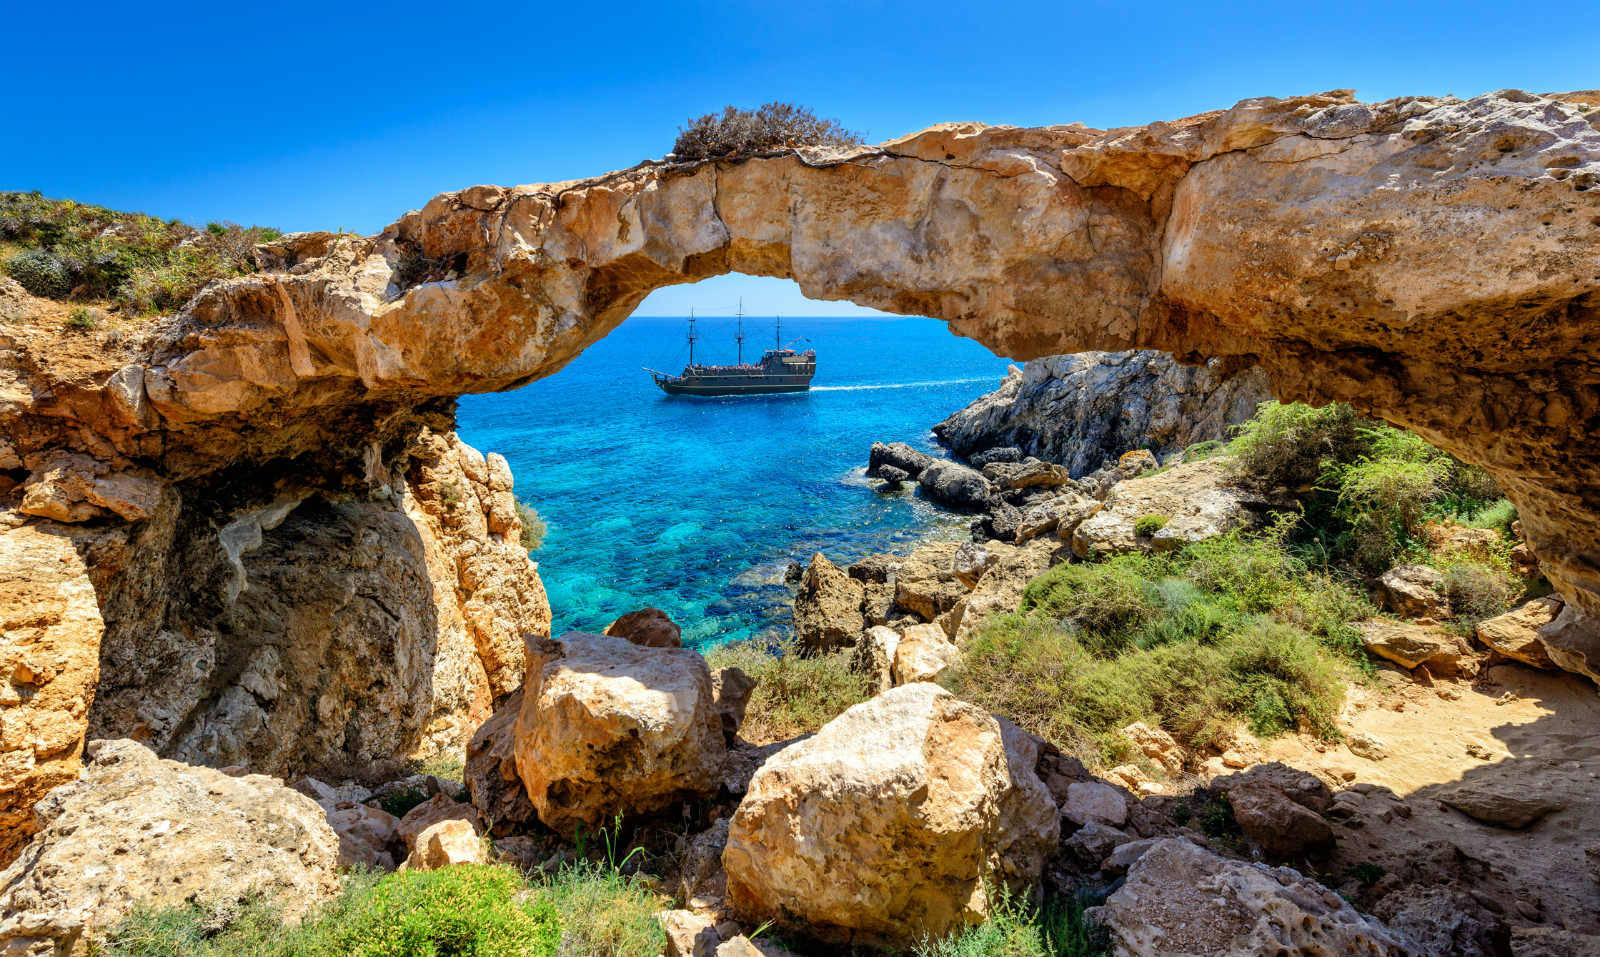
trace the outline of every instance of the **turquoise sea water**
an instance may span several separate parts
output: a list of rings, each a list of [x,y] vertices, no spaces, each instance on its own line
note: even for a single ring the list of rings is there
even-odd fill
[[[939,322],[923,319],[784,318],[784,340],[805,337],[818,352],[818,370],[810,394],[713,398],[666,397],[639,366],[677,373],[687,360],[684,320],[634,317],[559,373],[511,393],[462,398],[458,429],[468,444],[505,455],[514,473],[518,497],[534,505],[549,526],[543,547],[533,554],[551,601],[556,630],[599,630],[622,613],[651,604],[665,610],[683,627],[685,642],[703,646],[788,628],[790,592],[781,579],[787,563],[819,550],[840,561],[884,550],[957,522],[909,493],[887,496],[873,491],[862,476],[871,442],[900,440],[932,450],[931,424],[1000,384],[1008,363],[973,342],[955,337]],[[733,320],[702,318],[696,356],[701,363],[734,361]],[[771,320],[746,319],[746,358],[755,358],[774,341]]]

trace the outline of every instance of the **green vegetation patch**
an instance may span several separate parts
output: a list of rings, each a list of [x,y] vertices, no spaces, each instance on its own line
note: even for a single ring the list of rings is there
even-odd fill
[[[1127,757],[1118,729],[1137,719],[1158,723],[1189,748],[1201,750],[1218,745],[1238,720],[1263,737],[1301,728],[1331,739],[1347,676],[1364,665],[1360,639],[1349,623],[1372,613],[1367,601],[1348,584],[1306,565],[1286,547],[1286,524],[1264,535],[1235,533],[1185,547],[1169,555],[1123,555],[1098,564],[1059,564],[1034,580],[1025,588],[1021,612],[987,622],[948,681],[956,692],[1075,753],[1115,761]]]
[[[679,131],[672,153],[677,160],[693,160],[746,155],[804,146],[849,146],[861,143],[861,135],[846,129],[837,120],[817,117],[810,109],[789,103],[771,102],[753,110],[728,106],[720,114],[710,113],[691,120]]]
[[[546,524],[537,511],[530,503],[520,501],[515,505],[522,527],[519,540],[523,547],[531,552],[541,548],[548,530]]]
[[[235,957],[246,954],[268,957],[488,957],[572,953],[626,956],[659,953],[666,941],[653,915],[664,903],[645,881],[604,865],[573,864],[548,877],[529,879],[506,865],[461,865],[430,871],[403,871],[383,876],[369,871],[351,872],[338,899],[311,911],[299,925],[280,924],[281,908],[265,900],[160,908],[138,908],[90,952],[107,957]]]
[[[48,299],[109,302],[128,315],[143,315],[176,311],[212,280],[254,272],[259,268],[255,247],[281,235],[276,229],[215,222],[200,230],[176,220],[162,220],[141,214],[120,212],[74,201],[48,199],[36,192],[0,192],[0,267],[33,295]]]
[[[792,638],[777,643],[754,640],[719,645],[705,655],[712,670],[736,665],[757,680],[740,734],[753,743],[779,741],[814,731],[850,707],[870,698],[866,677],[851,668],[852,649],[817,655],[802,655]]]
[[[1001,892],[987,920],[941,940],[924,942],[914,950],[915,957],[1100,957],[1111,953],[1108,934],[1089,920],[1084,912],[1089,902],[1077,897],[1047,897],[1042,907],[1034,907],[1021,897]]]
[[[1167,526],[1170,520],[1166,516],[1154,514],[1140,516],[1134,523],[1134,532],[1136,536],[1143,538],[1151,537]]]

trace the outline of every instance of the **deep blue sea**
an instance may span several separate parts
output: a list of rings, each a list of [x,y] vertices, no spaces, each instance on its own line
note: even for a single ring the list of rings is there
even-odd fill
[[[820,550],[836,560],[848,560],[964,525],[907,492],[889,496],[872,491],[862,474],[873,441],[903,441],[932,450],[931,424],[1000,384],[1008,363],[972,341],[954,337],[941,322],[925,319],[783,318],[783,339],[806,338],[819,357],[810,394],[713,398],[667,397],[641,369],[641,364],[677,374],[687,360],[684,319],[633,317],[557,374],[510,393],[463,397],[458,431],[471,446],[505,455],[515,476],[516,496],[534,505],[549,527],[543,546],[533,554],[552,603],[555,630],[600,630],[619,615],[650,604],[661,608],[683,627],[685,643],[703,646],[789,629],[790,590],[782,582],[786,564]],[[734,361],[733,319],[700,319],[696,359],[702,363]],[[745,357],[755,359],[774,342],[771,321],[746,319]]]

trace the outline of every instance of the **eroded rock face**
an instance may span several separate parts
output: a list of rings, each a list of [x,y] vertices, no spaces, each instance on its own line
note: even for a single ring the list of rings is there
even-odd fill
[[[1133,864],[1122,887],[1090,914],[1109,930],[1116,954],[1132,957],[1195,957],[1215,955],[1304,954],[1332,953],[1380,957],[1420,957],[1407,940],[1359,913],[1335,893],[1292,870],[1223,859],[1183,839],[1166,839],[1153,844]]]
[[[1213,459],[1178,465],[1164,472],[1121,481],[1113,486],[1099,509],[1074,527],[1071,540],[1073,552],[1080,557],[1105,556],[1144,549],[1173,550],[1187,543],[1220,536],[1237,528],[1259,525],[1272,503],[1252,492],[1230,485],[1226,461]],[[1139,535],[1138,520],[1147,516],[1156,516],[1166,521],[1152,536]]]
[[[716,705],[710,672],[700,654],[688,649],[645,648],[610,636],[569,633],[545,656],[534,657],[530,665],[521,708],[513,729],[516,768],[538,816],[548,827],[566,833],[607,823],[615,814],[649,813],[688,797],[714,793],[719,785],[725,749],[722,720]]]
[[[0,286],[0,457],[7,509],[36,487],[74,521],[83,502],[114,527],[159,528],[162,510],[131,520],[152,498],[104,483],[121,475],[157,482],[165,495],[205,487],[208,497],[179,527],[234,520],[223,486],[288,464],[332,476],[340,489],[375,493],[387,451],[417,434],[424,419],[448,432],[450,400],[463,393],[508,389],[554,372],[621,322],[653,289],[734,271],[796,279],[805,295],[946,319],[955,331],[1019,359],[1097,349],[1152,349],[1259,369],[1278,398],[1349,402],[1489,470],[1518,507],[1529,544],[1578,623],[1600,613],[1600,388],[1589,371],[1600,357],[1600,277],[1592,267],[1600,247],[1600,136],[1592,97],[1542,97],[1509,90],[1468,99],[1408,97],[1366,105],[1342,91],[1282,100],[1248,99],[1223,112],[1114,131],[945,124],[878,146],[699,163],[652,163],[590,180],[509,188],[479,186],[441,195],[374,237],[298,233],[265,247],[266,271],[210,285],[179,314],[100,354],[73,353],[13,282]],[[139,627],[113,644],[154,649],[168,696],[203,685],[207,702],[182,702],[183,720],[152,714],[152,733],[180,739],[201,725],[220,731],[196,746],[226,750],[264,704],[254,692],[176,676],[182,660],[203,658],[210,612],[189,630]],[[102,603],[117,604],[121,578],[158,578],[144,561],[100,573]],[[1588,643],[1566,640],[1567,660],[1588,667]],[[63,455],[91,455],[94,468],[60,470]],[[234,575],[217,574],[211,589],[227,597]],[[274,506],[262,487],[245,507]],[[276,666],[245,654],[253,675]],[[417,261],[432,281],[409,284]]]
[[[978,399],[934,426],[934,434],[956,453],[968,457],[990,449],[1011,447],[1066,467],[1074,477],[1091,473],[1129,449],[1148,449],[1163,457],[1198,443],[1226,438],[1229,427],[1250,418],[1259,402],[1272,396],[1263,374],[1251,369],[1230,376],[1224,362],[1189,367],[1177,364],[1166,354],[1148,351],[1121,352],[1088,352],[1035,359],[1008,376],[1001,388]]]
[[[138,903],[175,906],[190,900],[239,899],[255,892],[275,899],[289,920],[338,891],[339,842],[318,803],[260,774],[238,777],[164,760],[130,740],[92,742],[82,777],[51,792],[37,807],[40,828],[0,880],[0,949],[9,954],[66,954],[87,942],[87,936],[109,930]]]
[[[1055,805],[1034,770],[1039,755],[1032,738],[929,683],[900,686],[845,712],[814,735],[782,750],[758,769],[732,821],[723,857],[732,907],[757,922],[770,919],[828,941],[905,947],[984,918],[988,891],[1002,882],[1020,888],[1034,881],[1059,835]]]
[[[814,555],[799,584],[793,606],[793,622],[797,640],[803,648],[816,651],[826,651],[855,644],[865,625],[861,609],[864,592],[863,586],[819,552]]]

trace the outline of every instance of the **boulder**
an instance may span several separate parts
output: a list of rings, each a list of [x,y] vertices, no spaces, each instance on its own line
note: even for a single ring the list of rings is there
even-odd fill
[[[851,578],[866,584],[882,584],[891,582],[904,559],[896,555],[879,553],[866,556],[848,566],[846,572]]]
[[[1333,847],[1335,836],[1331,827],[1321,816],[1286,796],[1282,791],[1268,784],[1253,784],[1233,788],[1227,792],[1235,820],[1247,838],[1255,842],[1270,859],[1287,860],[1310,854],[1324,853]]]
[[[439,822],[453,820],[462,821],[476,833],[481,830],[481,821],[476,811],[472,806],[458,802],[443,794],[438,794],[413,808],[400,818],[397,829],[397,833],[407,852],[413,851],[421,833]]]
[[[1292,801],[1319,815],[1326,813],[1333,806],[1334,795],[1328,785],[1315,775],[1279,762],[1255,765],[1239,772],[1214,779],[1211,783],[1212,788],[1230,795],[1236,789],[1264,786],[1272,788]]]
[[[1187,543],[1219,536],[1241,527],[1257,526],[1272,503],[1256,493],[1229,485],[1226,461],[1214,459],[1178,465],[1164,472],[1126,479],[1112,486],[1099,509],[1076,526],[1071,537],[1073,552],[1079,557],[1103,556],[1146,549],[1171,550]],[[1135,527],[1140,517],[1158,515],[1169,519],[1162,528],[1147,538],[1136,535]]]
[[[1406,564],[1392,567],[1379,578],[1378,587],[1383,606],[1396,614],[1409,618],[1443,620],[1449,617],[1450,609],[1448,600],[1443,593],[1446,582],[1442,573],[1426,565]]]
[[[757,684],[757,680],[738,667],[728,667],[712,672],[712,690],[715,710],[720,722],[725,741],[731,745],[743,722],[750,698]]]
[[[1551,813],[1564,809],[1565,804],[1558,799],[1521,787],[1502,782],[1479,781],[1465,781],[1442,789],[1437,797],[1445,804],[1482,823],[1514,830],[1527,828]]]
[[[1539,638],[1550,660],[1560,669],[1587,677],[1600,685],[1600,618],[1583,613],[1574,605],[1566,603],[1553,621],[1539,629]]]
[[[1374,761],[1380,761],[1386,759],[1389,755],[1388,745],[1380,738],[1368,732],[1357,731],[1350,734],[1346,740],[1346,746],[1354,755]]]
[[[857,648],[853,664],[854,669],[867,676],[869,689],[874,694],[880,694],[894,686],[894,663],[901,636],[899,632],[892,628],[876,625],[868,628]]]
[[[606,635],[625,639],[642,647],[673,648],[682,647],[681,628],[663,611],[652,606],[625,614],[611,623],[603,630]]]
[[[327,821],[339,838],[339,866],[346,867],[359,865],[391,871],[396,865],[393,851],[399,840],[399,819],[381,809],[349,801],[341,801],[331,805],[323,805]]]
[[[1062,815],[1068,820],[1080,825],[1085,825],[1092,822],[1114,827],[1121,827],[1128,820],[1128,806],[1125,792],[1108,784],[1096,780],[1071,783],[1067,789],[1067,798],[1061,809]]]
[[[968,595],[969,588],[960,581],[952,569],[954,556],[957,546],[950,545],[943,548],[943,554],[924,547],[918,550],[902,564],[895,578],[894,606],[925,621],[932,621],[947,612]]]
[[[253,774],[233,777],[218,771],[162,759],[143,746],[130,740],[98,740],[88,744],[82,776],[48,793],[35,807],[37,830],[16,860],[0,874],[0,953],[24,955],[80,952],[90,936],[110,929],[137,905],[174,906],[197,900],[239,899],[258,894],[275,900],[284,918],[293,919],[314,904],[338,893],[339,841],[319,804],[275,779]]]
[[[570,632],[554,645],[553,653],[530,664],[522,705],[514,727],[516,769],[542,822],[568,836],[580,826],[593,829],[617,815],[654,812],[686,798],[713,794],[719,786],[726,745],[706,661],[693,650],[643,648],[613,637]]]
[[[931,683],[903,685],[843,713],[817,732],[774,755],[757,771],[732,820],[723,859],[728,881],[728,901],[739,915],[756,922],[768,920],[838,944],[906,948],[984,919],[997,886],[1026,887],[1036,881],[1059,836],[1055,806],[1036,774],[1038,747],[1030,736]]]
[[[960,658],[960,653],[955,643],[942,627],[936,624],[912,625],[903,632],[897,645],[892,669],[894,685],[935,681]]]
[[[523,702],[523,692],[518,688],[475,733],[467,746],[464,770],[470,802],[483,821],[487,822],[489,833],[495,836],[507,835],[537,816],[516,769],[514,727]]]
[[[414,847],[403,866],[407,869],[433,869],[461,864],[479,864],[488,862],[484,843],[475,830],[467,821],[456,818],[435,821],[416,836]]]
[[[1541,669],[1554,669],[1555,665],[1540,638],[1540,629],[1552,623],[1562,611],[1563,604],[1557,597],[1536,598],[1502,615],[1479,622],[1476,629],[1476,636],[1481,643],[1503,656]]]
[[[1101,504],[1097,499],[1076,490],[1063,490],[1055,496],[1029,506],[1021,515],[1016,527],[1015,540],[1019,545],[1042,535],[1052,534],[1068,542],[1079,524],[1101,508]]]
[[[918,478],[919,488],[929,500],[953,510],[974,512],[983,510],[991,503],[992,487],[980,472],[952,461],[937,459],[931,461],[921,472]]]
[[[881,471],[883,467],[890,467],[904,473],[905,477],[913,479],[918,478],[923,470],[935,460],[933,456],[921,452],[902,442],[885,443],[875,442],[871,447],[869,453],[869,461],[866,474],[870,477],[879,478],[884,477]]]
[[[1121,729],[1121,733],[1133,746],[1136,751],[1170,773],[1181,771],[1186,759],[1185,750],[1166,732],[1159,728],[1153,728],[1142,722],[1135,722]]]
[[[972,467],[980,469],[993,462],[1019,462],[1025,457],[1023,451],[1015,446],[1002,446],[983,450],[967,455],[967,461]]]
[[[910,480],[910,476],[905,470],[889,465],[882,465],[876,471],[876,476],[884,482],[881,490],[888,491],[896,491],[901,489],[906,481]]]
[[[1158,842],[1154,837],[1144,839],[1132,840],[1118,844],[1100,864],[1100,870],[1111,877],[1119,877],[1125,874],[1143,854]]]
[[[1107,898],[1105,905],[1089,910],[1091,918],[1108,931],[1117,957],[1255,957],[1259,955],[1362,955],[1366,957],[1420,957],[1405,938],[1359,913],[1334,892],[1289,868],[1226,860],[1180,837],[1156,841],[1133,863],[1122,886]]]
[[[1062,844],[1063,850],[1086,869],[1098,869],[1101,863],[1121,845],[1134,839],[1124,831],[1095,821],[1089,821],[1077,829]]]
[[[1425,664],[1431,674],[1450,677],[1476,674],[1478,662],[1467,639],[1438,627],[1410,622],[1399,622],[1380,619],[1358,622],[1356,626],[1367,651],[1409,670]]]
[[[967,542],[958,547],[952,559],[951,569],[956,579],[967,588],[972,588],[987,569],[997,561],[996,554],[982,542]]]
[[[814,554],[798,587],[793,606],[793,621],[796,637],[801,647],[810,651],[826,651],[855,644],[865,625],[862,609],[864,590],[862,583],[853,579],[819,552]]]

